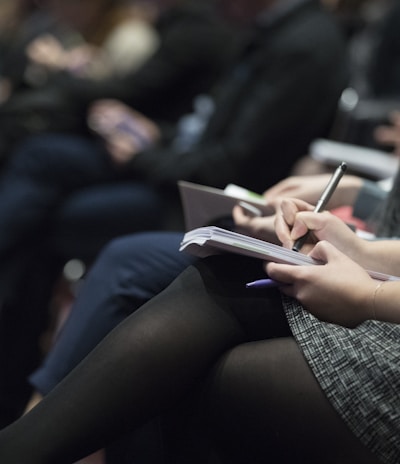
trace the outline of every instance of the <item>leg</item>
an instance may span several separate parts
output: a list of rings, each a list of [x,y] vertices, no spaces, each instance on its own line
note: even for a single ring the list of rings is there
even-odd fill
[[[43,261],[47,259],[52,263],[54,258],[45,243],[48,236],[49,225],[55,212],[67,196],[77,198],[78,192],[89,185],[101,183],[104,187],[96,197],[98,202],[106,203],[110,196],[104,183],[116,178],[107,156],[98,145],[91,140],[81,137],[53,135],[43,135],[31,139],[22,145],[12,158],[0,181],[0,216],[3,225],[0,229],[0,298],[5,300],[0,313],[0,427],[16,418],[23,408],[30,390],[25,379],[39,363],[38,336],[44,329],[47,315],[46,299],[41,298],[42,307],[34,308],[31,304],[27,305],[25,299],[28,292],[26,285],[28,272],[35,272],[34,278],[40,281],[37,293],[32,286],[29,298],[43,296],[42,286],[55,278],[53,273],[47,274]],[[155,202],[149,194],[150,199],[148,203],[142,200],[137,211],[132,211],[132,216],[138,215],[138,224],[144,218],[140,215],[147,205],[146,218]],[[145,186],[131,186],[138,197],[144,194]],[[34,266],[28,267],[28,258],[32,253],[37,263],[32,261]],[[94,227],[98,226],[93,219],[89,223]],[[39,308],[42,314],[34,314]],[[12,390],[13,402],[9,401]],[[79,241],[79,236],[75,236],[75,241]],[[39,250],[39,243],[44,246]],[[91,201],[93,206],[93,195]]]
[[[15,247],[20,246],[22,240],[32,240],[32,235],[38,232],[42,233],[44,223],[66,196],[83,187],[100,182],[105,182],[115,178],[110,162],[102,148],[91,140],[81,137],[58,135],[42,135],[31,139],[21,145],[19,149],[12,157],[0,179],[0,217],[2,221],[2,227],[0,235],[0,257],[10,253]]]
[[[105,184],[103,183],[96,185],[82,188],[68,196],[52,217],[49,233],[49,247],[54,254],[65,259],[77,258],[91,264],[104,247],[112,240],[119,237],[145,231],[160,230],[164,228],[166,216],[165,200],[158,191],[146,181],[121,180]]]
[[[288,333],[288,328],[280,306],[280,295],[275,289],[249,293],[244,284],[249,279],[261,277],[261,262],[229,256],[198,262],[195,267],[190,267],[162,293],[138,310],[111,332],[66,379],[62,382],[34,409],[0,434],[0,463],[5,464],[18,463],[43,464],[56,462],[60,464],[71,462],[103,446],[124,432],[173,407],[202,379],[221,354],[231,347],[245,340]]]
[[[117,239],[110,243],[100,255],[91,269],[72,311],[55,345],[39,369],[29,379],[34,388],[43,395],[47,394],[120,322],[162,290],[194,260],[190,255],[179,252],[179,244],[182,238],[182,233],[154,233],[137,234]]]
[[[41,336],[49,323],[48,304],[54,286],[55,280],[62,268],[61,264],[53,260],[41,249],[37,249],[35,254],[29,255],[25,254],[19,277],[19,291],[1,307],[0,322],[0,430],[21,415],[32,391],[32,387],[28,381],[28,377],[38,365],[43,355],[43,350],[41,344]]]
[[[212,377],[208,408],[213,423],[218,425],[215,436],[220,438],[220,445],[223,450],[228,463],[255,464],[268,462],[316,464],[378,464],[377,460],[367,451],[350,431],[328,401],[303,357],[300,349],[293,338],[282,338],[245,344],[232,349],[218,365]]]
[[[73,137],[41,136],[21,145],[20,150],[14,154],[0,179],[0,301],[2,305],[0,312],[0,423],[1,427],[20,411],[21,403],[26,401],[26,378],[38,361],[38,350],[33,357],[33,352],[37,347],[37,336],[42,329],[43,314],[35,314],[30,306],[18,306],[16,302],[24,300],[26,288],[26,276],[36,264],[30,265],[37,259],[41,260],[36,267],[41,267],[44,260],[35,244],[42,243],[44,233],[43,229],[49,216],[64,194],[80,183],[86,182],[89,177],[99,179],[108,171],[105,160],[100,157],[90,141]],[[24,395],[18,398],[17,391],[24,389]],[[8,394],[11,389],[14,397],[13,402]],[[22,377],[23,385],[19,384]]]

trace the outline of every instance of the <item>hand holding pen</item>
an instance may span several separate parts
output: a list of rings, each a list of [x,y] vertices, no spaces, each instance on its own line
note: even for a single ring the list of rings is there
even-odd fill
[[[314,211],[318,213],[323,211],[333,194],[340,180],[345,172],[347,168],[346,163],[342,162],[336,169],[318,201],[315,206]],[[300,251],[306,240],[308,235],[308,231],[307,233],[298,239],[296,241],[293,246],[293,251]]]
[[[328,183],[321,196],[320,201],[316,203],[318,207],[302,200],[293,198],[288,198],[281,201],[275,217],[275,226],[274,230],[280,244],[286,248],[293,248],[293,242],[307,234],[310,229],[314,232],[318,231],[319,239],[325,239],[335,242],[335,235],[333,231],[333,237],[328,230],[324,232],[320,230],[325,228],[326,221],[322,218],[323,214],[315,214],[315,210],[322,212],[332,195],[337,185],[345,170],[341,163],[339,174],[337,170]],[[311,249],[311,242],[308,248]],[[349,228],[344,224],[347,229]]]

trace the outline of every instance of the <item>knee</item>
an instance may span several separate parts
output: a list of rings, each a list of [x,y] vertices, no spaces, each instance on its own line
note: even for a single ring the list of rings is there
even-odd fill
[[[70,165],[75,165],[85,158],[86,154],[93,150],[91,142],[89,140],[82,137],[59,134],[40,134],[29,138],[19,146],[10,160],[10,167],[16,169],[28,171],[32,173],[48,172],[50,174],[54,174],[58,172],[63,172],[66,167]]]
[[[129,235],[116,238],[110,241],[105,247],[99,256],[99,260],[101,261],[112,269],[122,266],[127,262],[138,262],[142,261],[143,257],[149,256],[152,244],[153,244],[151,234],[143,233],[136,233],[138,234]]]
[[[291,383],[292,376],[301,376],[304,369],[305,361],[295,340],[289,336],[267,340],[245,343],[237,346],[227,352],[216,368],[217,375],[215,377],[217,390],[221,395],[220,400],[231,402],[232,407],[236,404],[246,404],[249,398],[257,398],[260,403],[265,402],[264,395],[270,398],[276,398],[278,402],[283,389],[278,386]]]
[[[20,145],[10,159],[9,167],[11,171],[25,172],[29,171],[31,173],[38,172],[46,166],[61,162],[60,149],[59,151],[60,141],[58,137],[54,135],[40,135],[29,138]]]

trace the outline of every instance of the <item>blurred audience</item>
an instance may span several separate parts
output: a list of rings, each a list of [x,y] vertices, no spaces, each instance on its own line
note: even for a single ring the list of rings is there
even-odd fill
[[[140,67],[148,57],[152,55],[158,46],[158,35],[146,17],[147,10],[141,12],[141,3],[135,4],[134,0],[103,0],[102,2],[91,0],[64,2],[60,0],[50,0],[50,9],[57,20],[71,28],[72,32],[79,35],[76,46],[64,43],[52,34],[45,34],[32,41],[27,48],[27,55],[32,64],[38,66],[48,73],[65,70],[76,76],[98,79],[123,74],[134,71]]]
[[[0,7],[0,74],[1,78],[0,82],[2,89],[1,102],[5,101],[11,95],[11,91],[20,85],[20,83],[23,78],[24,70],[28,61],[25,55],[25,50],[30,41],[43,31],[53,27],[54,21],[47,9],[42,7],[40,3],[34,0],[2,0]]]
[[[134,5],[131,0],[89,0],[65,2],[58,0],[47,0],[35,15],[30,14],[24,31],[19,31],[9,46],[2,66],[3,102],[0,111],[2,126],[0,133],[1,155],[3,162],[9,156],[17,142],[33,133],[58,130],[67,131],[85,131],[84,110],[78,95],[65,94],[69,86],[54,82],[62,71],[69,74],[71,82],[84,79],[88,82],[99,81],[121,77],[128,72],[135,72],[158,48],[159,36],[153,25],[140,12],[140,5]]]
[[[179,21],[179,31],[164,38],[160,32],[160,46],[151,59],[134,74],[130,98],[119,102],[98,101],[90,107],[89,119],[98,136],[88,137],[43,134],[26,141],[12,154],[0,180],[0,248],[3,301],[0,324],[0,410],[3,424],[19,414],[30,392],[27,377],[40,359],[39,337],[47,318],[48,292],[57,273],[48,264],[48,246],[55,217],[64,211],[72,201],[85,206],[88,216],[106,227],[119,226],[100,213],[96,216],[87,198],[94,189],[106,204],[110,194],[109,185],[127,180],[132,193],[131,227],[149,228],[142,218],[160,219],[159,204],[167,198],[177,207],[176,180],[183,179],[221,187],[232,181],[260,192],[288,175],[296,160],[307,151],[309,143],[316,137],[325,135],[329,130],[339,97],[348,77],[344,38],[334,19],[317,0],[288,0],[217,0],[218,5],[240,21],[238,37],[244,39],[236,60],[207,97],[200,95],[194,102],[194,113],[181,118],[172,132],[163,125],[163,116],[183,108],[182,98],[206,91],[227,61],[221,57],[230,57],[231,43],[220,39],[225,36],[218,19],[210,15],[211,2],[178,2],[175,8],[188,19]],[[86,231],[80,227],[73,243],[89,247],[95,239],[91,223]],[[85,79],[75,79],[74,83],[79,89],[88,88],[86,99],[91,100],[103,83],[87,83]],[[70,72],[60,71],[61,82],[71,82]],[[174,24],[177,11],[167,10],[169,24]],[[160,81],[160,68],[165,72],[162,90],[153,84]],[[116,79],[111,87],[118,93],[124,89],[115,86]],[[153,208],[143,202],[154,198]],[[180,44],[172,50],[171,43]],[[141,75],[142,85],[136,85]],[[86,232],[89,241],[82,240]]]
[[[67,137],[67,143],[57,135],[51,136],[37,135],[33,142],[13,153],[0,180],[1,215],[13,217],[14,225],[9,224],[3,229],[9,240],[19,230],[23,234],[4,247],[7,257],[3,263],[1,273],[8,278],[2,284],[3,307],[0,316],[1,347],[0,364],[5,367],[0,380],[1,423],[21,408],[20,400],[29,392],[24,385],[27,374],[38,361],[41,351],[38,340],[48,316],[48,306],[52,290],[65,259],[84,253],[84,258],[91,259],[106,241],[119,234],[139,228],[160,228],[163,212],[159,207],[160,197],[141,182],[109,185],[120,176],[97,137]],[[208,89],[231,59],[232,42],[229,30],[212,3],[170,1],[156,2],[161,14],[156,22],[161,43],[147,64],[125,79],[131,83],[130,97],[151,113],[159,111],[160,118],[174,120],[179,109],[190,105],[194,96]],[[96,80],[93,87],[86,78],[72,78],[69,72],[57,73],[58,84],[68,82],[70,91],[78,83],[100,91],[108,86],[119,92],[118,79]],[[35,197],[34,205],[24,207],[22,217],[16,209],[15,200],[24,202]],[[36,156],[30,157],[29,146],[40,146]],[[57,252],[52,249],[54,235],[56,241],[62,236]],[[72,245],[72,256],[65,249],[65,241]],[[62,224],[54,233],[54,222]],[[62,209],[60,222],[54,219]],[[52,167],[44,160],[49,156],[51,160]],[[72,230],[64,225],[72,222]]]
[[[396,7],[397,1],[389,0],[343,0],[345,1],[330,2],[340,23],[347,33],[350,68],[350,80],[349,85],[357,92],[360,97],[365,98],[374,96],[373,85],[373,78],[371,70],[374,66],[374,61],[380,60],[379,55],[383,51],[379,49],[379,45],[387,35],[388,31],[386,28],[385,23],[391,15],[392,9]],[[387,62],[387,66],[396,68],[395,60],[391,63]]]
[[[65,2],[58,0],[47,0],[36,5],[36,1],[28,10],[26,1],[14,6],[14,23],[18,22],[18,26],[10,26],[5,35],[9,39],[4,46],[6,55],[2,69],[3,77],[9,77],[15,92],[22,87],[35,87],[44,86],[51,77],[51,73],[65,69],[69,70],[71,74],[99,78],[111,73],[122,73],[138,66],[156,49],[158,42],[157,34],[145,14],[140,12],[140,4],[136,5],[134,0],[89,0]]]

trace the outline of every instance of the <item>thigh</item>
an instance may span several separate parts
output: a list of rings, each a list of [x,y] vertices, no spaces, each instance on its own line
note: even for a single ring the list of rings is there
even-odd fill
[[[85,185],[92,181],[104,181],[116,176],[110,159],[103,145],[94,139],[89,137],[61,134],[42,134],[28,139],[20,145],[9,161],[3,176],[3,183],[16,178],[28,178],[37,182],[46,182],[50,185],[54,185],[61,189],[75,188]]]
[[[246,283],[266,276],[262,260],[231,254],[225,254],[210,257],[196,262],[195,264],[204,286],[214,302],[223,310],[229,313],[237,322],[243,334],[245,341],[251,341],[286,336],[291,334],[283,309],[281,295],[277,288],[247,288]]]
[[[214,424],[218,426],[217,436],[224,453],[229,457],[227,462],[244,463],[261,463],[270,462],[316,464],[377,464],[378,460],[372,456],[351,432],[330,404],[305,360],[295,340],[291,337],[243,344],[231,350],[217,366],[210,381],[211,386],[208,391],[208,411]]]
[[[54,346],[41,365],[30,377],[31,384],[43,394],[47,394],[115,327],[143,304],[159,293],[193,261],[193,257],[179,252],[179,244],[182,237],[182,233],[150,232],[149,233],[135,234],[113,240],[101,253],[92,267],[68,318]]]
[[[66,259],[79,258],[91,263],[106,244],[117,237],[149,230],[160,230],[164,222],[164,200],[159,192],[151,186],[143,182],[131,181],[117,181],[119,182],[103,183],[82,188],[68,196],[55,213],[49,232],[51,250]],[[175,251],[178,251],[178,244]]]
[[[153,231],[134,234],[115,239],[107,246],[95,265],[95,273],[109,274],[111,268],[113,274],[112,278],[119,293],[133,299],[138,305],[143,303],[159,293],[177,277],[184,269],[197,260],[194,256],[178,251],[184,233],[176,232]]]

